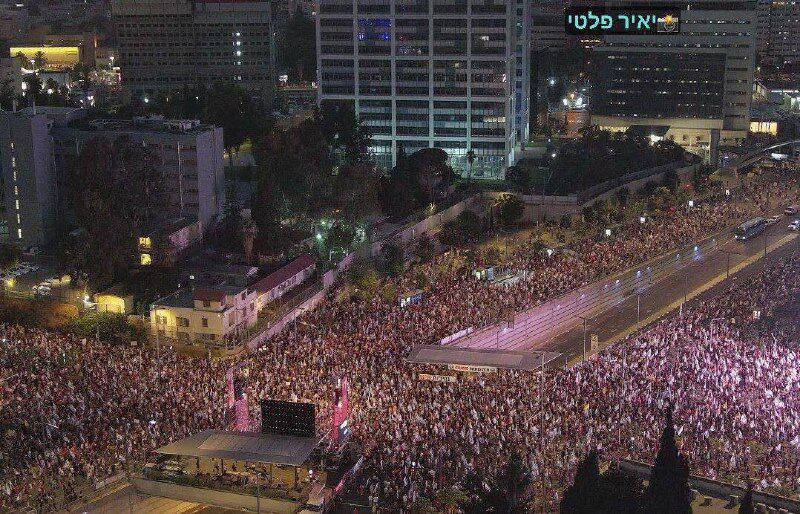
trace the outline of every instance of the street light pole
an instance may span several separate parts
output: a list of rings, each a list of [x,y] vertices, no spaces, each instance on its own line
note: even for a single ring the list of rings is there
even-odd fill
[[[583,321],[583,361],[587,360],[586,359],[586,341],[587,333],[586,322],[586,318],[584,318]]]
[[[730,252],[726,252],[726,279],[728,279],[730,275]]]
[[[726,278],[727,280],[730,276],[730,262],[731,254],[742,255],[741,253],[730,250],[722,249],[720,249],[720,251],[726,254]]]
[[[684,272],[683,276],[684,288],[684,299],[683,303],[685,304],[687,302],[688,296],[688,273]]]
[[[587,329],[587,318],[579,315],[580,316],[576,316],[581,319],[583,323],[583,361],[586,361],[586,351]]]
[[[544,492],[545,488],[544,467],[544,457],[545,453],[544,448],[545,441],[544,440],[544,407],[542,394],[544,385],[544,370],[545,356],[544,352],[540,352],[541,367],[540,374],[539,400],[540,416],[540,433],[539,433],[541,444],[541,451],[542,459],[540,473],[542,481],[542,491]],[[543,502],[547,501],[543,495]]]
[[[161,374],[160,343],[160,333],[158,325],[158,318],[156,318],[156,329],[157,351],[157,364],[156,362],[157,370],[157,375],[160,383],[161,378]]]
[[[626,384],[625,380],[626,364],[626,349],[623,342],[623,355],[622,378],[622,397],[625,398],[626,396]],[[618,425],[618,446],[621,447],[621,427],[622,421],[620,418],[620,422]],[[619,405],[622,405],[622,402],[619,402]]]
[[[640,329],[640,303],[641,293],[637,291],[637,330]]]

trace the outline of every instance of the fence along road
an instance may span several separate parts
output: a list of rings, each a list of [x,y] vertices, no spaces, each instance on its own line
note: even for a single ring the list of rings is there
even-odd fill
[[[553,299],[515,314],[513,322],[503,321],[448,342],[449,345],[477,348],[489,348],[509,350],[522,350],[539,348],[551,340],[583,323],[583,318],[591,319],[625,301],[632,296],[643,295],[646,290],[666,278],[693,265],[720,254],[717,250],[732,239],[732,229],[728,228],[699,242],[690,244],[612,276],[564,294]],[[504,287],[489,284],[487,287]],[[689,292],[684,290],[684,296]]]

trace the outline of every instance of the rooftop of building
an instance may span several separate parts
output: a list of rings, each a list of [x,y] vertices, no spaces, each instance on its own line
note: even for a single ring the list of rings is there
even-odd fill
[[[763,86],[763,87],[772,92],[787,92],[794,93],[800,91],[800,76],[779,76],[767,78],[757,79],[755,80]]]
[[[203,124],[199,120],[177,119],[168,119],[163,116],[153,116],[141,116],[130,119],[97,118],[83,120],[80,126],[75,125],[75,128],[79,128],[90,131],[94,130],[101,131],[132,131],[155,132],[177,134],[202,133],[214,127]]]
[[[168,219],[159,222],[150,228],[143,231],[143,234],[150,236],[161,234],[170,235],[192,225],[198,224],[198,219],[194,217],[186,216],[184,217],[180,217]]]
[[[319,442],[316,438],[264,433],[222,431],[208,429],[154,450],[160,454],[235,460],[250,462],[294,466],[301,466],[307,461]]]
[[[206,301],[223,302],[226,296],[234,296],[247,289],[247,287],[239,286],[226,281],[213,283],[200,280],[193,280],[192,287],[186,288],[180,288],[172,293],[153,302],[153,305],[165,307],[193,308],[195,300]]]
[[[260,293],[268,292],[298,273],[310,267],[315,266],[316,263],[314,259],[308,255],[301,255],[286,265],[276,270],[253,284],[252,288],[256,290]]]
[[[771,103],[759,102],[752,102],[750,117],[751,121],[776,121],[785,120],[796,117],[799,113],[789,111],[781,105],[776,105]]]
[[[29,106],[18,110],[17,113],[27,115],[45,115],[49,117],[59,117],[76,114],[85,110],[78,107],[42,106]]]

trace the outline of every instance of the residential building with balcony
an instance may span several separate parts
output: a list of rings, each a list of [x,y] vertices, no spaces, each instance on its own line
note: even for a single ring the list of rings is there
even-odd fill
[[[164,341],[173,340],[183,345],[200,344],[207,346],[222,346],[234,340],[257,322],[257,292],[249,288],[221,283],[221,284],[200,286],[190,289],[181,289],[156,301],[151,305],[150,314],[151,331]]]

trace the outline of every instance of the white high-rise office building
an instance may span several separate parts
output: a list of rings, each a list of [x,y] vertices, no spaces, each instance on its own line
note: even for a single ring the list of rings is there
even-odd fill
[[[468,174],[466,156],[470,148],[474,153],[473,176],[488,178],[501,177],[506,167],[514,163],[517,138],[516,87],[526,81],[517,79],[517,57],[527,53],[528,30],[517,31],[517,13],[526,13],[530,7],[503,0],[320,0],[317,21],[319,100],[351,102],[357,115],[372,132],[374,144],[371,150],[379,163],[389,169],[393,164],[400,144],[408,154],[425,147],[441,148],[448,153],[454,168]]]

